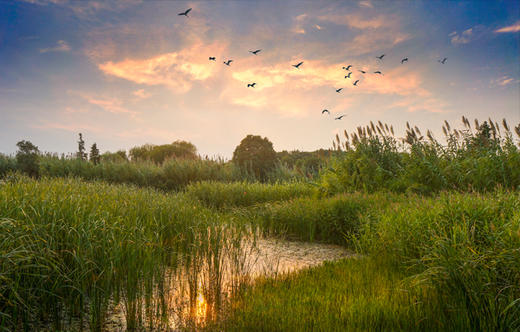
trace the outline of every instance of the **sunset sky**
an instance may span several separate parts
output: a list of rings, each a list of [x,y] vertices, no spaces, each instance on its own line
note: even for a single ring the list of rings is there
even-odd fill
[[[44,151],[75,152],[79,132],[83,133],[88,149],[95,141],[101,151],[125,149],[146,143],[163,144],[185,139],[196,145],[200,154],[230,158],[234,149],[247,134],[267,136],[273,143],[275,150],[312,150],[331,147],[335,134],[378,119],[393,125],[402,136],[406,121],[423,128],[429,128],[440,138],[443,120],[459,127],[461,115],[482,120],[492,117],[496,121],[506,118],[511,125],[520,123],[520,1],[514,1],[285,1],[123,1],[119,2],[50,0],[0,1],[0,152],[9,154],[16,151],[16,142],[27,138]],[[352,80],[343,78],[347,73],[341,66],[353,65]],[[188,17],[176,15],[192,7]],[[340,122],[332,118],[341,114],[347,114]],[[290,65],[304,61],[299,70]],[[321,114],[322,109],[331,110],[331,116]],[[234,60],[229,67],[222,63],[229,59]],[[247,51],[262,49],[256,56]],[[255,88],[246,88],[252,81],[257,83]],[[375,57],[385,53],[382,61]],[[351,84],[359,78],[358,87]],[[379,69],[384,75],[373,74]],[[444,65],[437,61],[445,57]],[[214,55],[217,61],[208,61]]]

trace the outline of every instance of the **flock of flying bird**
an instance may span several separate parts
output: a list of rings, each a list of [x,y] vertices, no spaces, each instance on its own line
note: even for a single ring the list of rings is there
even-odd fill
[[[346,79],[351,79],[352,71],[351,69],[353,66],[349,64],[348,66],[344,66],[341,68],[349,73],[343,77]],[[192,9],[191,7],[185,11],[177,15],[189,17],[188,14]],[[297,69],[299,69],[304,62],[304,61],[291,65]],[[255,89],[256,82],[246,84],[248,89],[250,87]],[[263,50],[259,49],[252,51],[248,51],[254,55],[256,55]],[[225,65],[230,66],[233,60],[229,59],[223,62]],[[326,114],[330,115],[330,110],[324,109],[320,114]],[[347,115],[343,114],[334,118],[336,120],[340,120]],[[386,54],[384,54],[375,57],[381,61],[382,61]],[[401,64],[403,64],[409,60],[407,56],[401,60]],[[441,60],[437,61],[444,65],[447,59],[446,57]],[[353,86],[357,86],[360,80],[358,79],[353,82]],[[381,71],[379,70],[373,72],[374,74],[383,75]],[[358,71],[362,74],[368,73],[364,70],[359,69]],[[210,55],[209,60],[212,61],[216,61],[216,57],[211,57]],[[344,89],[343,88],[335,89],[336,92],[339,93]]]

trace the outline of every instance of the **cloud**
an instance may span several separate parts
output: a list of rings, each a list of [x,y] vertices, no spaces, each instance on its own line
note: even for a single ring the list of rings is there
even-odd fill
[[[86,93],[78,91],[73,91],[69,90],[67,94],[77,96],[88,102],[88,104],[92,105],[96,107],[96,109],[100,109],[107,112],[115,114],[126,114],[134,118],[137,114],[137,112],[131,110],[124,106],[123,100],[115,97],[96,96]],[[77,113],[84,112],[84,110],[70,107],[66,107],[66,113]]]
[[[127,59],[122,61],[116,62],[109,61],[98,65],[98,68],[107,75],[120,78],[140,84],[149,85],[165,85],[175,92],[184,93],[190,90],[193,82],[206,80],[217,71],[217,63],[208,60],[208,54],[215,56],[221,59],[225,49],[227,48],[225,44],[215,42],[211,44],[205,44],[200,41],[180,51],[162,54],[146,59]]]
[[[505,86],[516,83],[520,82],[520,81],[506,75],[501,77],[500,78],[491,80],[490,83],[491,86]]]
[[[40,53],[57,52],[67,52],[71,50],[71,49],[67,42],[63,40],[58,40],[56,44],[56,46],[42,49],[39,50]]]
[[[133,95],[134,95],[141,99],[145,99],[150,97],[151,95],[151,93],[147,92],[143,89],[140,89],[135,91],[134,90]]]
[[[317,30],[322,30],[322,27],[320,25],[316,24],[315,27]]]
[[[469,28],[461,33],[462,34],[459,34],[455,32],[455,34],[450,34],[451,38],[451,44],[457,46],[455,45],[465,44],[469,43],[473,38],[473,28]]]
[[[520,21],[518,21],[512,25],[501,28],[494,31],[494,32],[499,33],[510,33],[519,32],[520,30]]]
[[[307,19],[308,15],[306,14],[302,14],[295,17],[294,16],[293,22],[294,20],[293,26],[291,30],[293,33],[300,34],[305,34],[306,32],[304,28],[303,27],[304,21]]]
[[[353,76],[354,79],[361,79],[358,87],[353,86],[352,81],[344,78],[344,73],[337,70],[343,65],[339,63],[330,64],[317,60],[306,60],[299,70],[295,69],[290,65],[294,62],[283,62],[273,65],[254,68],[238,68],[231,74],[234,81],[228,82],[221,94],[221,99],[232,104],[260,109],[266,109],[290,117],[298,117],[305,116],[316,109],[331,104],[331,98],[336,88],[343,87],[342,97],[346,95],[350,98],[363,95],[383,95],[414,96],[419,99],[424,98],[431,98],[431,93],[422,86],[422,80],[419,73],[412,72],[407,68],[401,67],[385,72],[383,76],[372,74],[361,75],[356,71]],[[332,105],[327,107],[336,108],[340,110],[346,109],[350,104],[342,104],[338,99],[333,99]],[[257,83],[256,89],[244,89],[245,84],[253,81]],[[355,67],[362,68],[359,64],[353,62]]]
[[[369,1],[361,1],[358,3],[359,7],[372,8],[374,8],[373,4]]]

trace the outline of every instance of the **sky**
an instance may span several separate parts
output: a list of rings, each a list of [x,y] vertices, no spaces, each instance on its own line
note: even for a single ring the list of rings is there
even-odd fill
[[[126,149],[147,143],[166,144],[180,139],[193,142],[201,155],[230,158],[236,146],[248,134],[267,136],[277,151],[290,150],[311,151],[331,147],[335,135],[378,120],[393,126],[402,137],[407,123],[430,130],[440,139],[444,119],[454,127],[461,127],[461,116],[482,121],[490,117],[495,121],[507,120],[510,126],[520,124],[520,1],[514,1],[223,1],[90,1],[44,0],[0,1],[0,153],[13,154],[19,140],[29,140],[43,151],[67,153],[76,151],[80,131],[88,148],[95,142],[102,152]],[[351,65],[351,78],[344,78],[347,65]],[[178,14],[192,7],[187,17]],[[291,66],[303,61],[299,69]],[[222,62],[233,59],[228,67]],[[345,114],[341,121],[333,118]],[[321,114],[324,108],[332,114]],[[248,52],[261,49],[256,55]],[[255,87],[246,87],[255,81]]]

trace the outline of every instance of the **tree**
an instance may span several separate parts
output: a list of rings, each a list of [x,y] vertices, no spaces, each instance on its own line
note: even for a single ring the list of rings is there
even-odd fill
[[[35,177],[39,177],[39,152],[38,147],[34,145],[29,141],[22,140],[16,144],[19,149],[16,154],[17,166],[19,169],[26,173],[30,176]]]
[[[233,161],[241,167],[253,172],[256,177],[262,181],[267,180],[267,174],[276,166],[277,156],[272,144],[267,137],[263,138],[261,136],[251,135],[247,135],[236,148],[233,154]]]
[[[78,147],[77,158],[83,160],[87,160],[87,154],[85,151],[85,143],[82,137],[82,133],[79,133]]]
[[[129,153],[132,161],[145,160],[150,160],[157,164],[161,164],[165,161],[172,158],[179,159],[197,159],[197,149],[192,143],[184,141],[176,141],[170,144],[156,145],[146,144],[142,146],[132,148]]]
[[[99,164],[100,160],[99,150],[96,143],[95,143],[91,146],[90,155],[90,161],[96,165]]]

